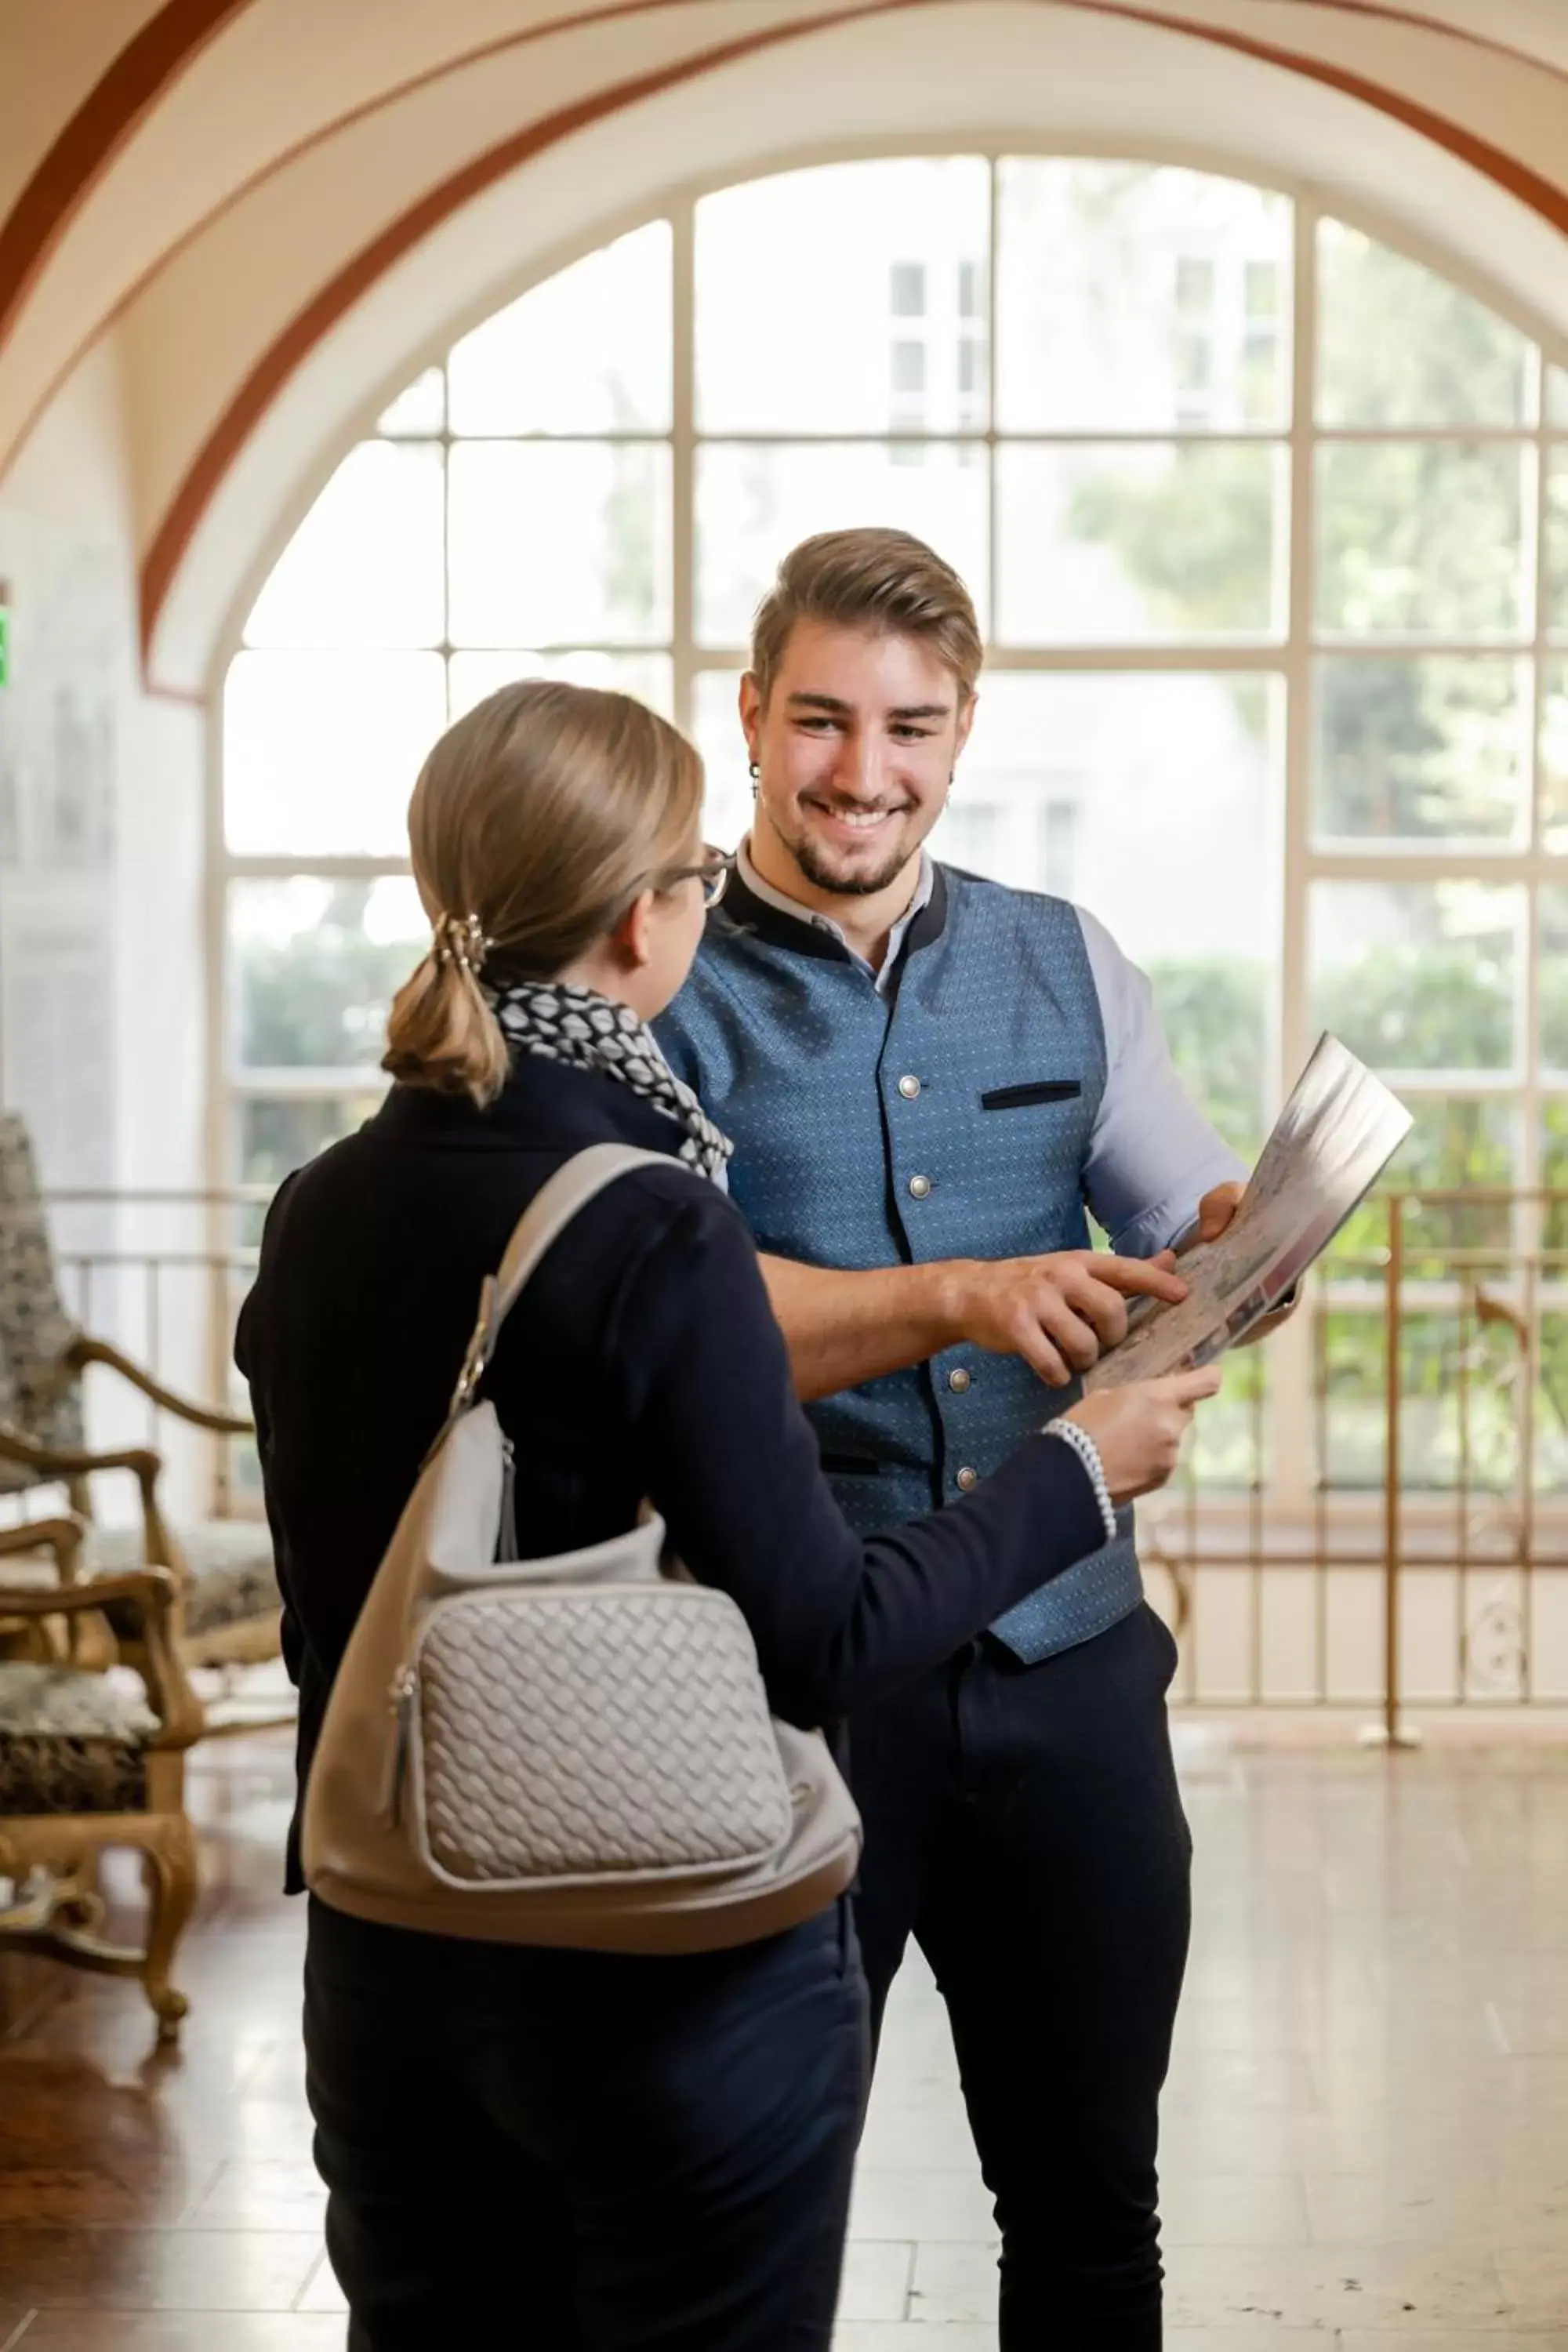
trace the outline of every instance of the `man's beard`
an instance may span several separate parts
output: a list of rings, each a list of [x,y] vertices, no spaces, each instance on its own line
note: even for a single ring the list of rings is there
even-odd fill
[[[912,851],[908,845],[900,847],[883,866],[869,874],[847,877],[834,870],[824,860],[810,835],[804,833],[798,842],[788,845],[804,877],[815,888],[842,896],[870,896],[888,887],[907,866]]]

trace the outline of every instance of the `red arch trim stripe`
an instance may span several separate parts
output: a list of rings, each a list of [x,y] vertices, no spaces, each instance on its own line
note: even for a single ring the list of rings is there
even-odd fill
[[[0,343],[61,235],[94,184],[137,127],[197,53],[249,4],[249,0],[169,0],[118,54],[62,130],[23,188],[0,228]]]

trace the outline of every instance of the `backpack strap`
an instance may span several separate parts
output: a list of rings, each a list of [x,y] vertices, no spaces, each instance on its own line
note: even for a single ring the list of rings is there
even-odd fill
[[[494,1354],[503,1324],[542,1258],[581,1210],[619,1177],[643,1167],[668,1168],[674,1163],[669,1155],[616,1143],[589,1146],[563,1165],[540,1190],[516,1223],[497,1275],[487,1276],[481,1289],[479,1315],[450,1403],[447,1419],[431,1451],[433,1454],[471,1402],[479,1384]]]

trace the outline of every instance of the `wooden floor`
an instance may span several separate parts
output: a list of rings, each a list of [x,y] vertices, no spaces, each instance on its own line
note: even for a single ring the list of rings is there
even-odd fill
[[[1447,1744],[1392,1759],[1293,1735],[1286,1747],[1193,1727],[1181,1736],[1188,1798],[1198,1844],[1198,1933],[1166,2115],[1166,2211],[1172,2352],[1568,2352],[1568,1746]],[[275,1892],[289,1779],[288,1739],[273,1733],[213,1745],[195,1759],[194,1799],[205,1832],[207,1893],[182,1968],[193,2009],[178,2054],[154,2054],[138,1990],[15,1958],[0,1961],[0,2352],[323,2352],[344,2342],[341,2299],[324,2259],[296,2030],[301,1916]],[[994,2343],[994,2244],[958,2100],[941,2005],[922,1970],[909,1969],[898,1988],[859,2176],[840,2333],[841,2352],[984,2352]]]

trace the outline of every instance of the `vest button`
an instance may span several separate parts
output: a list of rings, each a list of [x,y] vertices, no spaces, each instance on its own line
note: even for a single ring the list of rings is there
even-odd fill
[[[973,1466],[965,1465],[958,1470],[956,1476],[956,1484],[960,1490],[966,1493],[973,1489],[979,1482],[979,1474]]]
[[[911,1074],[901,1076],[898,1082],[898,1090],[901,1097],[911,1101],[919,1097],[921,1091],[921,1083],[918,1076]]]
[[[908,1189],[910,1194],[917,1200],[924,1200],[930,1194],[931,1188],[931,1179],[923,1174],[915,1174],[909,1179]]]
[[[968,1370],[959,1367],[951,1370],[947,1377],[947,1384],[950,1390],[958,1393],[963,1393],[968,1391],[972,1384],[972,1376]]]

